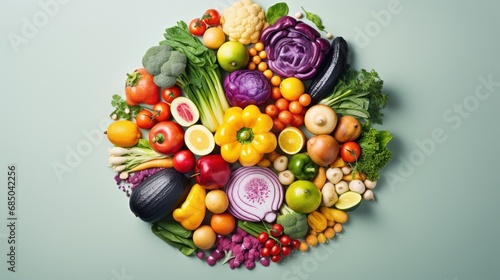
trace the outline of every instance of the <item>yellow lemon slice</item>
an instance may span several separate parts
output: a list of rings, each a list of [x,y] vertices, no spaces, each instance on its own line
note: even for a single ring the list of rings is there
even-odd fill
[[[206,155],[210,153],[214,150],[215,146],[215,142],[214,137],[211,131],[206,127],[200,124],[196,124],[187,128],[185,132],[184,140],[186,145],[190,151],[197,155],[202,156]]]
[[[295,154],[301,151],[305,144],[305,136],[301,130],[296,127],[290,126],[283,129],[280,133],[278,137],[278,144],[281,150],[285,153],[291,155]]]

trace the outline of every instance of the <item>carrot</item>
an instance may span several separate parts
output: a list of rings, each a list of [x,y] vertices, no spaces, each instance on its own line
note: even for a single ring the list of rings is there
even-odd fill
[[[130,172],[134,172],[143,170],[151,168],[173,168],[173,159],[171,158],[160,158],[162,159],[157,159],[151,160],[141,163],[129,170],[127,171]]]
[[[317,186],[319,190],[321,190],[326,182],[327,178],[326,177],[326,169],[323,167],[319,167],[318,172],[318,173],[315,178],[314,177],[312,182]]]

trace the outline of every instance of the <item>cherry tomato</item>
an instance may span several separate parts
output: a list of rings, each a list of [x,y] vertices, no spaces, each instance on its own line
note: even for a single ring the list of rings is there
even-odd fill
[[[271,255],[271,249],[269,248],[263,247],[260,252],[261,256],[263,257],[267,257]]]
[[[342,159],[346,162],[355,162],[361,155],[361,150],[360,146],[356,142],[352,141],[345,143],[341,145],[340,151],[340,155]]]
[[[208,25],[210,26],[214,26],[219,25],[220,21],[220,15],[218,11],[214,9],[207,9],[201,19]]]
[[[301,242],[299,242],[301,241],[297,239],[293,239],[291,245],[293,250],[294,248],[294,250],[297,249],[299,247]]]
[[[300,101],[292,101],[289,103],[289,107],[288,109],[291,113],[296,114],[300,114],[302,111],[303,106],[298,102]]]
[[[271,261],[275,262],[279,262],[280,261],[282,257],[280,253],[279,255],[275,255],[271,256]]]
[[[273,120],[273,128],[272,128],[274,132],[279,132],[283,130],[286,126],[287,125],[282,122],[277,118]]]
[[[278,108],[273,104],[268,104],[265,109],[265,113],[271,117],[272,118],[276,118],[278,116],[279,112]]]
[[[182,93],[180,89],[177,85],[175,85],[169,88],[164,88],[161,93],[163,99],[166,103],[170,104],[173,100],[173,99],[182,95]]]
[[[290,124],[291,126],[298,127],[302,126],[304,123],[304,115],[300,114],[293,114],[293,118]]]
[[[206,23],[202,20],[198,18],[195,18],[190,22],[189,27],[190,33],[195,36],[202,36],[206,30],[207,28],[207,27]]]
[[[292,241],[290,237],[288,235],[284,235],[280,237],[280,243],[284,246],[288,246],[290,245]]]
[[[278,98],[280,99],[276,100],[275,105],[280,111],[288,110],[289,102],[289,101],[284,98]]]
[[[263,243],[267,241],[269,237],[268,233],[266,232],[262,232],[257,238],[257,239],[259,243]]]
[[[281,249],[280,245],[276,244],[271,248],[270,252],[271,250],[271,255],[276,256],[274,255],[279,255],[281,253]]]
[[[269,240],[265,241],[264,246],[266,248],[270,249],[277,243],[272,239],[267,239]]]
[[[284,246],[281,248],[281,252],[282,256],[284,256],[285,257],[290,255],[292,251],[292,248],[289,246]]]
[[[194,154],[191,151],[187,150],[181,150],[174,154],[172,159],[173,161],[173,168],[182,173],[188,173],[194,170],[194,168],[196,164],[196,158]]]
[[[153,115],[151,111],[146,109],[142,109],[136,116],[135,121],[138,127],[144,129],[148,129],[152,127],[156,124],[156,120],[153,117]]]
[[[270,231],[271,235],[274,237],[280,237],[282,235],[283,231],[283,226],[280,224],[277,223],[273,225]]]
[[[284,110],[280,112],[278,116],[278,119],[286,125],[291,124],[294,119],[294,118],[293,114],[289,111],[288,110]]]
[[[165,102],[158,102],[152,108],[154,113],[153,115],[155,120],[159,122],[168,120],[169,118],[170,120],[171,114],[170,105]]]

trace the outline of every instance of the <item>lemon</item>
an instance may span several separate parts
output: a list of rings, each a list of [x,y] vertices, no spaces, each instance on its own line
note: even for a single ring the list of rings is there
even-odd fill
[[[281,150],[285,153],[292,155],[298,153],[304,147],[305,143],[305,136],[299,128],[291,126],[288,126],[282,130],[278,136],[278,144]]]
[[[186,145],[190,151],[199,156],[207,155],[213,151],[215,147],[215,142],[214,137],[212,133],[208,128],[203,125],[199,124],[195,124],[187,128],[185,132],[184,140]]]
[[[284,98],[290,101],[295,101],[299,99],[300,95],[302,95],[305,91],[305,87],[302,81],[299,79],[295,77],[290,77],[283,79],[280,84],[279,87],[281,93]]]
[[[116,146],[122,147],[126,148],[131,147],[136,145],[141,137],[141,132],[138,126],[134,122],[127,120],[117,120],[110,124],[106,132],[105,132],[109,141]]]
[[[207,48],[215,50],[219,48],[226,40],[225,34],[222,30],[221,28],[215,27],[211,27],[206,30],[203,35],[203,42],[204,44]]]

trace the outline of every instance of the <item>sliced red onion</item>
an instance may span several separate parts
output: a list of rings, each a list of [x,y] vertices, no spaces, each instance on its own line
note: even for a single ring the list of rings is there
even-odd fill
[[[229,200],[228,212],[239,219],[247,221],[257,222],[262,220],[271,223],[276,219],[277,212],[283,201],[284,192],[283,187],[280,183],[277,175],[271,169],[255,166],[241,167],[233,171],[230,179],[224,188]]]

